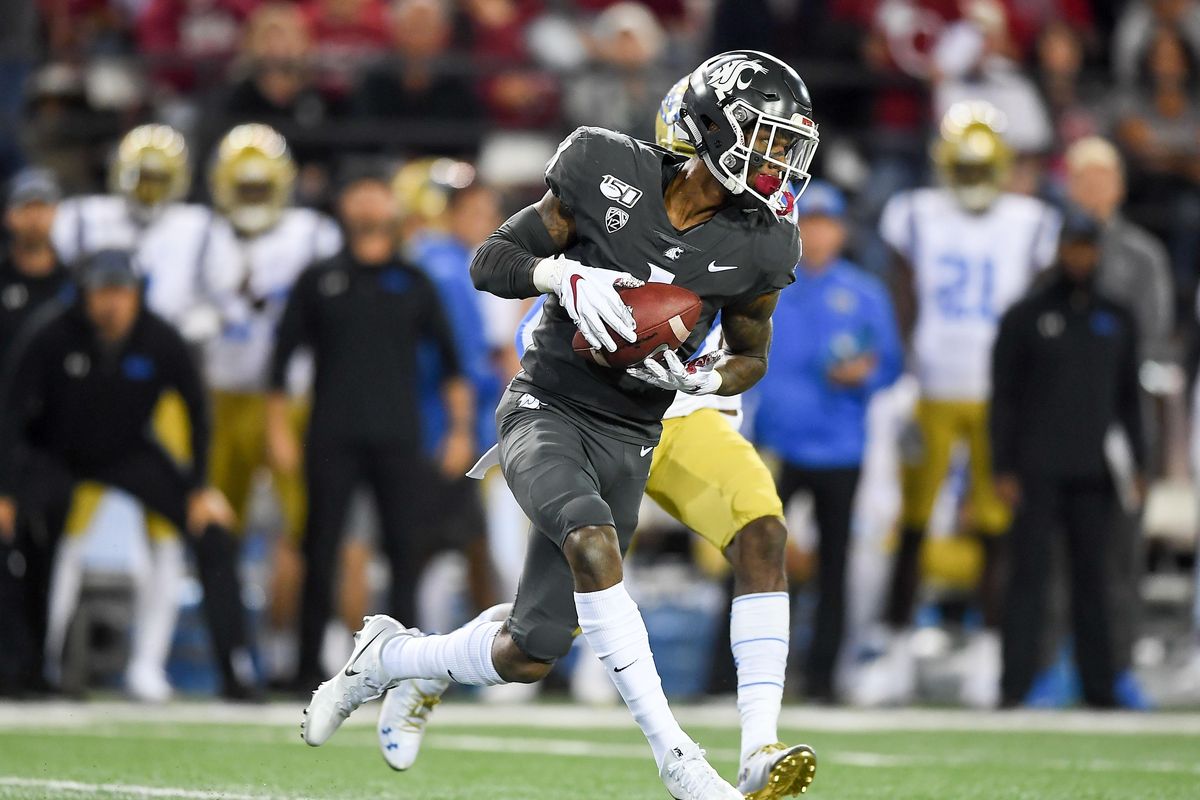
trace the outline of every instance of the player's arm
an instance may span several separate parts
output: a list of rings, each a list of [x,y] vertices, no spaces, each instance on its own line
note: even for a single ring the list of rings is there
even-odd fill
[[[0,373],[0,541],[10,541],[15,532],[16,512],[16,492],[18,480],[18,466],[16,458],[29,416],[40,406],[45,393],[46,366],[49,356],[45,336],[24,336],[18,339]]]
[[[554,294],[592,347],[615,351],[616,345],[608,329],[615,331],[629,342],[636,341],[635,324],[631,313],[615,290],[616,286],[633,287],[643,283],[627,273],[594,268],[561,256],[576,242],[576,225],[570,210],[551,190],[539,202],[522,210],[508,220],[480,246],[472,260],[470,270],[475,288],[506,298],[529,298],[544,294]]]
[[[766,373],[769,348],[773,329],[772,316],[778,302],[779,292],[775,291],[757,297],[747,302],[725,307],[722,311],[722,328],[725,342],[724,357],[720,359],[715,370],[721,376],[721,383],[715,394],[730,396],[743,393],[756,384]]]

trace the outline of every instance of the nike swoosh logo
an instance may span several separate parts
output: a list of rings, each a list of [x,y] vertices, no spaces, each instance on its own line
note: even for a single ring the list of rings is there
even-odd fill
[[[650,447],[642,446],[640,453],[643,458],[650,452],[654,449],[653,446],[648,446]]]
[[[353,677],[361,673],[361,671],[352,671],[351,668],[357,661],[365,650],[377,639],[385,633],[385,631],[380,631],[358,651],[354,658],[347,666],[344,671],[345,676],[349,677]]]
[[[708,271],[713,272],[718,272],[738,269],[738,265],[717,265],[713,260],[708,266]]]
[[[574,305],[577,313],[577,283],[584,277],[580,274],[576,273],[571,276],[570,280],[571,294]]]
[[[637,663],[638,659],[635,659],[635,661],[628,664],[623,667],[614,669],[614,672],[619,673],[627,669]]]

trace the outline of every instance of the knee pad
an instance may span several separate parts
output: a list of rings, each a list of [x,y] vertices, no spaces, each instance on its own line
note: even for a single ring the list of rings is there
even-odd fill
[[[558,513],[558,529],[563,540],[571,532],[580,528],[606,526],[616,528],[612,513],[610,508],[598,494],[585,494],[571,499],[564,503]]]
[[[519,649],[530,659],[544,663],[553,663],[568,653],[572,646],[578,628],[572,628],[563,623],[548,619],[535,621],[527,625],[521,625],[510,619],[509,628],[512,639]]]

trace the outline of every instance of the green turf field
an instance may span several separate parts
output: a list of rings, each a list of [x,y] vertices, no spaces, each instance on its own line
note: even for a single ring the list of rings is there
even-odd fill
[[[324,748],[310,749],[299,740],[295,709],[283,706],[235,711],[190,703],[147,711],[114,703],[82,707],[0,705],[0,798],[115,798],[376,800],[383,798],[434,800],[661,800],[665,798],[642,739],[617,710],[599,712],[581,708],[496,709],[461,704],[437,714],[420,762],[406,775],[390,772],[375,750],[373,729],[357,717]],[[1087,715],[862,714],[806,711],[788,715],[787,740],[813,743],[822,761],[810,798],[913,800],[1031,799],[1061,800],[1197,800],[1200,796],[1200,718],[1193,716],[1142,717]],[[680,714],[725,775],[733,775],[737,741],[730,712],[702,710]]]

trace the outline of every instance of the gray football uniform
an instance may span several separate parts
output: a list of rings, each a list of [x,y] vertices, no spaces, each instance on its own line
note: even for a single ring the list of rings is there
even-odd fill
[[[571,342],[577,328],[556,298],[551,296],[515,379],[497,411],[501,466],[511,490],[540,535],[531,536],[524,574],[509,625],[515,641],[529,657],[550,661],[568,651],[576,627],[573,579],[561,549],[568,534],[584,526],[605,525],[616,527],[623,551],[632,537],[653,451],[661,433],[661,417],[675,396],[573,353]],[[800,250],[797,229],[765,209],[750,211],[728,206],[706,222],[684,231],[676,230],[667,216],[663,191],[686,159],[665,150],[608,130],[583,127],[566,138],[546,169],[547,185],[575,219],[577,242],[565,255],[589,266],[627,272],[645,281],[672,283],[690,289],[703,300],[700,319],[679,355],[690,356],[700,347],[720,309],[784,288],[793,281]]]

